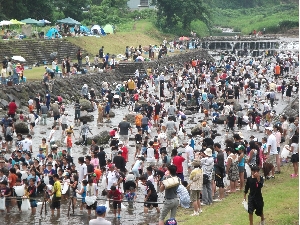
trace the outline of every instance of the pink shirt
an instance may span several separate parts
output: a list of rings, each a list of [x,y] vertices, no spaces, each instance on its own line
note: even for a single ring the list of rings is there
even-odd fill
[[[275,135],[277,144],[277,147],[280,147],[281,138],[281,134],[278,130]]]
[[[99,167],[99,159],[97,158],[92,158],[90,163],[95,167],[93,168],[97,168],[98,165]]]

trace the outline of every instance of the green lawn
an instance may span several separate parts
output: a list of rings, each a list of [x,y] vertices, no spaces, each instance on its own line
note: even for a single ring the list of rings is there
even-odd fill
[[[45,73],[45,69],[43,65],[39,66],[41,67],[34,67],[31,69],[26,69],[24,72],[24,76],[25,76],[27,80],[42,80],[43,78],[43,74]]]
[[[263,190],[264,203],[265,203],[264,211],[267,225],[294,225],[299,224],[299,178],[291,179],[290,174],[294,171],[291,165],[282,168],[282,174],[278,175],[275,180],[270,180],[266,181]],[[193,217],[189,215],[193,213],[193,209],[185,210],[187,209],[180,209],[176,217],[180,225],[192,225],[196,224],[215,225],[249,225],[248,214],[244,209],[242,205],[243,197],[243,192],[234,194],[230,195],[223,201],[214,203],[210,206],[202,206],[203,213],[199,216]],[[254,224],[259,224],[260,217],[254,216]]]

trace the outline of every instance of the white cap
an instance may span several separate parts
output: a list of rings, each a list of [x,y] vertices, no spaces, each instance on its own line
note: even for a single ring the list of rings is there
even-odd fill
[[[267,127],[264,129],[268,130],[273,131],[273,127]]]

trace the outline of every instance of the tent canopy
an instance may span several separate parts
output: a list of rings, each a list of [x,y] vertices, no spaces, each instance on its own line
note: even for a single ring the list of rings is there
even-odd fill
[[[114,29],[112,25],[108,24],[106,25],[105,25],[103,29],[106,34],[109,34],[107,33],[112,34],[114,33]]]
[[[56,28],[50,28],[47,32],[45,36],[47,36],[49,38],[55,37],[57,33],[58,37],[62,37],[61,36]]]
[[[44,24],[50,24],[51,22],[47,20],[43,19],[38,21]]]
[[[58,23],[72,25],[80,25],[81,23],[69,17],[64,19],[58,20],[57,21]]]
[[[95,25],[91,27],[91,32],[93,35],[94,30],[97,30],[98,34],[105,35],[105,33],[103,29],[98,25]]]
[[[9,25],[13,24],[9,21],[4,20],[0,22],[0,26],[3,26]]]
[[[15,19],[12,19],[10,20],[11,24],[16,25],[22,25],[26,24]]]
[[[20,22],[27,24],[37,25],[41,25],[42,23],[36,20],[31,18],[26,18],[28,19],[21,20]]]

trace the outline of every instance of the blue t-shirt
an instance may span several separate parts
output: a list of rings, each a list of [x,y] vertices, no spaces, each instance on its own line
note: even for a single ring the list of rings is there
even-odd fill
[[[133,201],[135,196],[137,195],[134,193],[130,193],[130,192],[126,194],[125,193],[125,198],[129,201]]]
[[[189,141],[189,146],[193,148],[193,150],[195,146],[195,142],[193,138],[192,137]]]
[[[202,94],[202,99],[204,102],[207,98],[207,93],[205,92],[203,93]]]
[[[243,157],[239,163],[238,166],[243,167],[245,166],[245,157]]]

